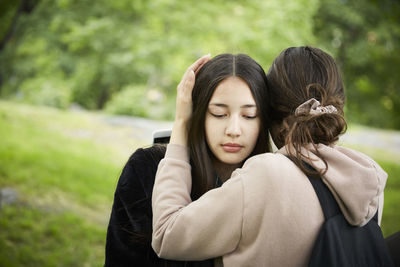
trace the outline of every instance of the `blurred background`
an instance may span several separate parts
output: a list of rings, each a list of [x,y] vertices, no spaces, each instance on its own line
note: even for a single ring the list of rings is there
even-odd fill
[[[396,0],[306,0],[285,1],[275,0],[205,0],[201,1],[187,0],[0,0],[0,266],[101,266],[104,261],[105,234],[117,179],[129,155],[137,148],[151,144],[151,132],[156,129],[168,128],[174,116],[175,88],[187,66],[203,54],[245,53],[251,56],[267,70],[273,59],[284,49],[290,46],[313,45],[329,52],[337,61],[343,73],[347,92],[346,115],[349,122],[349,131],[343,138],[343,144],[359,149],[377,160],[389,174],[382,227],[385,237],[400,229],[400,77],[400,2]]]

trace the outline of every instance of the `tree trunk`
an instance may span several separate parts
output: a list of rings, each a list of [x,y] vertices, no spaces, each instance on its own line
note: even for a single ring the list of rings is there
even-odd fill
[[[37,4],[38,4],[39,0],[21,0],[10,25],[9,28],[3,38],[0,42],[0,51],[3,50],[8,41],[11,39],[14,33],[19,16],[23,13],[31,13]]]

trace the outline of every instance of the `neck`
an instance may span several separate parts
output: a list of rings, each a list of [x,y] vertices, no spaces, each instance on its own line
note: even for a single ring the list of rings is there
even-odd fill
[[[213,164],[217,174],[223,183],[228,180],[231,176],[232,172],[236,169],[241,167],[242,165],[242,163],[236,164],[228,164],[221,162],[217,160],[214,160]]]

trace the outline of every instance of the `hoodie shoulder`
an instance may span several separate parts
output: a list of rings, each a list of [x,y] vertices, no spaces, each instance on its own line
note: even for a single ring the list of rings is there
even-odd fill
[[[327,171],[323,177],[323,181],[327,185],[334,195],[340,207],[349,223],[361,226],[367,223],[375,214],[380,204],[379,199],[383,192],[387,178],[387,173],[376,162],[366,155],[358,151],[340,146],[331,146],[319,145],[317,148],[326,161],[328,165]],[[380,209],[384,208],[381,205]]]

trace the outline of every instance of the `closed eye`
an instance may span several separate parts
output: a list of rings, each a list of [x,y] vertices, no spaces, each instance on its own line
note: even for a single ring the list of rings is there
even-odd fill
[[[211,113],[210,111],[210,114],[214,117],[218,118],[222,118],[228,116],[225,114],[221,114]]]
[[[244,118],[249,119],[254,119],[258,117],[257,115],[251,116],[247,115],[243,115]]]

